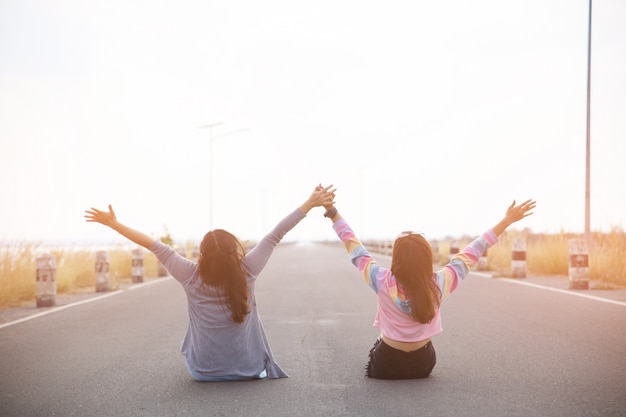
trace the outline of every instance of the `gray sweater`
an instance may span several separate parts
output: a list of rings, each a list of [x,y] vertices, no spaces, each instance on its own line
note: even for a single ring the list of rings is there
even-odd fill
[[[265,266],[273,251],[284,235],[306,216],[299,208],[286,217],[244,257],[243,266],[246,272],[249,291],[249,304],[250,312],[242,323],[234,323],[231,312],[219,298],[203,287],[196,263],[181,256],[173,249],[159,241],[155,241],[150,249],[174,278],[182,284],[187,296],[189,322],[181,349],[189,367],[202,375],[211,376],[228,376],[255,377],[265,369],[269,378],[279,378],[288,376],[275,361],[258,312],[255,297],[255,280]]]

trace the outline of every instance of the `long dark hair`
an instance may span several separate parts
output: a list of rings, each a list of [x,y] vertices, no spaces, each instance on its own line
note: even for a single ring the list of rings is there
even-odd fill
[[[242,266],[242,260],[245,255],[245,247],[240,240],[230,233],[220,228],[207,233],[202,240],[200,247],[201,255],[198,267],[200,276],[204,284],[211,287],[220,289],[225,299],[226,306],[231,310],[233,320],[237,323],[242,323],[249,312],[248,298],[249,294],[245,271]]]
[[[411,316],[415,321],[426,324],[432,321],[440,304],[441,291],[433,278],[433,253],[430,245],[422,235],[411,233],[397,238],[393,245],[391,270],[405,294],[411,303]]]

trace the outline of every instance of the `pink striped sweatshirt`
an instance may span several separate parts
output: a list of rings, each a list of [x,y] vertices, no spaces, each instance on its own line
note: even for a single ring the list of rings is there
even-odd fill
[[[404,298],[390,269],[378,265],[372,256],[357,238],[345,219],[341,218],[333,224],[333,228],[343,243],[350,256],[351,261],[362,275],[366,282],[377,294],[378,303],[377,312],[373,325],[380,329],[381,333],[391,339],[403,342],[413,342],[425,340],[442,332],[441,318],[439,309],[431,322],[425,324],[415,321],[411,315],[411,301]],[[470,266],[478,262],[479,258],[484,251],[499,241],[494,232],[490,229],[470,243],[457,254],[442,268],[433,273],[433,278],[440,288],[442,301],[457,288],[460,282],[468,275]]]

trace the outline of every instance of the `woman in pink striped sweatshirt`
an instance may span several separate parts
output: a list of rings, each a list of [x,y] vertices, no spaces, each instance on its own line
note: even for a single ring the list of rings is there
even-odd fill
[[[468,274],[470,266],[476,263],[485,250],[498,242],[498,237],[512,224],[530,215],[537,204],[531,199],[518,205],[513,201],[502,220],[473,241],[451,259],[449,263],[437,271],[433,271],[433,255],[430,243],[420,234],[404,231],[393,243],[391,268],[387,269],[377,264],[371,255],[358,239],[346,221],[338,212],[334,204],[325,205],[326,211],[324,215],[332,220],[333,228],[345,246],[352,262],[363,276],[366,283],[377,293],[378,303],[374,326],[380,329],[381,336],[370,350],[366,373],[367,377],[383,379],[404,379],[427,378],[436,364],[436,357],[431,338],[442,332],[440,304]]]

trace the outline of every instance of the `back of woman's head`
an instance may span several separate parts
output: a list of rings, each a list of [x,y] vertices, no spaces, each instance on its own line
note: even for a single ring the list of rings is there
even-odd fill
[[[246,280],[246,274],[242,266],[242,260],[245,255],[245,247],[233,234],[221,229],[217,229],[207,233],[202,240],[200,247],[200,255],[198,267],[200,276],[204,284],[222,291],[227,307],[231,310],[234,322],[242,323],[249,312],[248,299],[248,288]]]
[[[433,254],[430,244],[422,235],[408,232],[404,232],[396,240],[393,245],[391,270],[401,287],[405,295],[411,302],[411,315],[413,319],[421,323],[428,323],[434,318],[440,302],[440,290],[433,277]]]

